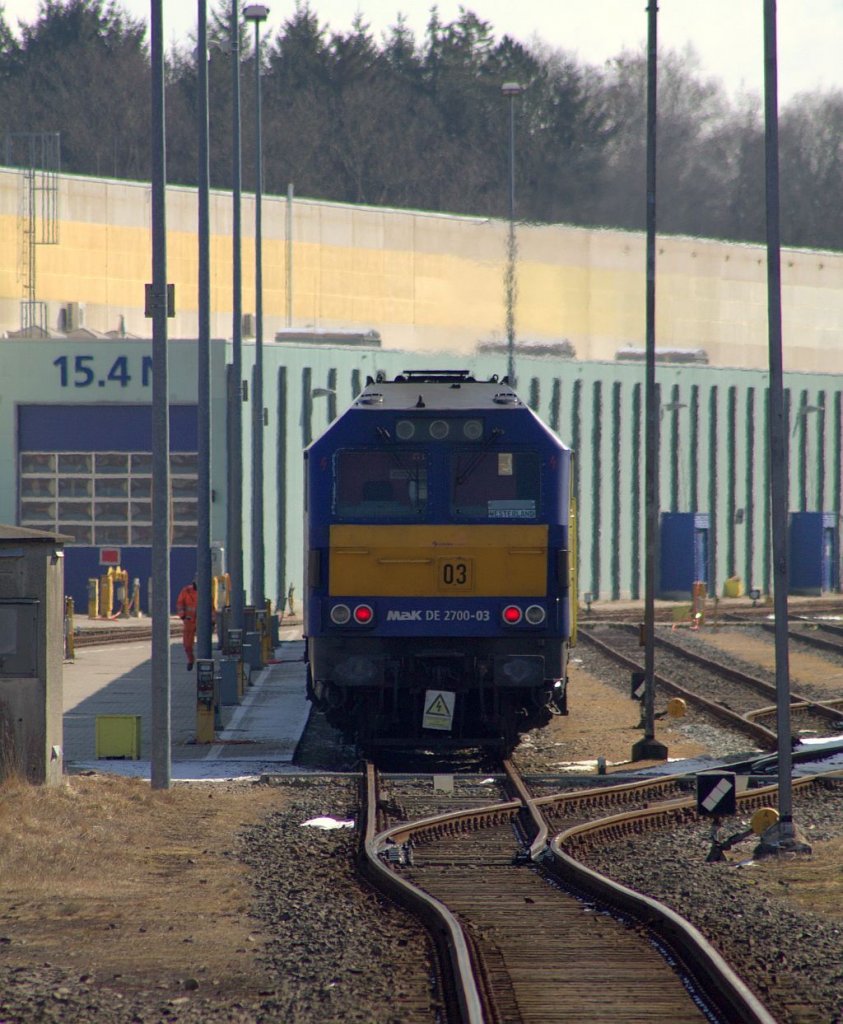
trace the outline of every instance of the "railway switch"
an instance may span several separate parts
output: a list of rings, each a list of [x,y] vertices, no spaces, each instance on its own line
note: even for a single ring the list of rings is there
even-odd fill
[[[754,836],[762,836],[779,823],[779,812],[773,807],[762,807],[754,812],[750,821],[750,827],[734,834],[724,839],[719,839],[720,823],[719,817],[714,817],[712,824],[711,837],[712,845],[705,860],[710,863],[725,861],[724,852],[730,849],[739,843]],[[757,848],[754,856],[760,856]]]

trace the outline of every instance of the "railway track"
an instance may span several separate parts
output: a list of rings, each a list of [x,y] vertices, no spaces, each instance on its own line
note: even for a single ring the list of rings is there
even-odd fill
[[[73,644],[74,648],[134,642],[146,640],[151,640],[151,624],[132,626],[107,626],[84,630],[76,630],[73,635]],[[170,636],[180,636],[182,631],[180,626],[176,623],[170,623]]]
[[[763,601],[753,606],[747,597],[745,605],[728,600],[708,599],[706,611],[707,619],[715,619],[723,624],[757,624],[770,618],[772,606]],[[580,609],[579,624],[588,629],[595,625],[621,622],[638,625],[643,621],[644,611],[643,602],[630,604],[613,602],[597,603],[590,609]],[[789,614],[791,618],[820,615],[843,615],[843,603],[839,595],[825,599],[815,599],[791,604]],[[655,618],[657,623],[670,625],[673,621],[675,608],[683,603],[656,605]]]
[[[798,621],[791,624],[788,629],[788,637],[808,646],[843,658],[843,628],[826,623],[807,620],[802,622]],[[761,624],[765,632],[775,633],[775,625],[766,622]]]
[[[701,709],[716,720],[743,733],[766,749],[773,749],[777,744],[774,728],[777,696],[775,684],[733,668],[709,656],[687,648],[662,636],[656,636],[659,658],[655,684],[662,692],[682,698]],[[643,666],[643,649],[639,646],[638,632],[628,625],[601,626],[599,631],[580,630],[578,636],[630,671],[640,671]],[[792,692],[791,697],[792,712],[802,728],[821,733],[838,729],[843,711],[840,701],[823,702]],[[766,698],[766,704],[759,703],[759,697]]]
[[[694,815],[693,804],[678,777],[534,798],[510,763],[506,763],[505,800],[385,825],[377,773],[372,765],[366,765],[366,830],[363,839],[363,866],[370,880],[423,917],[445,962],[448,1021],[494,1024],[547,1024],[571,1022],[643,1024],[647,1022],[740,1021],[772,1024],[773,1018],[694,928],[668,910],[579,865],[566,845],[584,841],[567,838],[571,829],[594,829],[609,809],[612,829],[625,817],[640,822],[653,815]],[[562,839],[554,837],[566,825]]]

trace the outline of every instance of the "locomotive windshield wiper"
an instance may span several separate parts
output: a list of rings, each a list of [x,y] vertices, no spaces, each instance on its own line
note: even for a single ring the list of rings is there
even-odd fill
[[[408,452],[390,447],[387,452],[395,467],[407,473],[408,485],[414,484],[415,495],[411,495],[411,504],[416,512],[423,511],[424,503],[420,498],[421,490],[421,467],[419,463],[411,458]],[[385,440],[392,440],[389,434],[384,428]]]
[[[487,441],[480,449],[475,452],[463,471],[455,477],[455,482],[457,486],[463,485],[470,477],[478,467],[486,454],[487,454],[491,447],[504,432],[501,428],[495,428],[491,432]]]

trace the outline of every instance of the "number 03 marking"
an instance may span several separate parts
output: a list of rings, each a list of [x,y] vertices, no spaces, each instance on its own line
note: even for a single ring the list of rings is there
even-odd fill
[[[471,586],[471,565],[470,561],[442,561],[440,564],[440,577],[441,583],[447,587],[468,588]]]

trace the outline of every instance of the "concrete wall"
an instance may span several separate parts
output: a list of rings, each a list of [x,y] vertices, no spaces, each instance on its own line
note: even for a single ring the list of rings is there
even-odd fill
[[[291,298],[292,326],[326,329],[379,330],[388,349],[471,353],[479,341],[504,340],[503,282],[506,223],[502,221],[299,200],[292,203],[292,240],[288,248],[286,198],[267,196],[263,208],[265,336],[287,326],[287,302]],[[644,237],[638,233],[523,224],[519,229],[517,335],[525,341],[573,343],[580,361],[613,360],[618,349],[644,345]],[[150,279],[150,187],[144,184],[61,176],[59,180],[59,242],[36,247],[36,297],[48,305],[48,327],[57,328],[63,303],[83,303],[87,328],[149,336],[150,325],[143,315],[144,284]],[[664,236],[658,244],[657,336],[659,348],[705,349],[712,366],[761,369],[767,366],[766,261],[764,247]],[[782,260],[785,368],[805,372],[843,372],[843,253],[785,251]],[[170,187],[167,205],[169,278],[176,286],[177,316],[169,327],[172,337],[194,337],[197,330],[196,193],[191,189]],[[20,327],[22,221],[19,216],[23,175],[0,169],[0,333]],[[231,195],[214,192],[211,203],[212,335],[231,335]],[[254,311],[254,206],[251,196],[243,197],[243,312]]]

